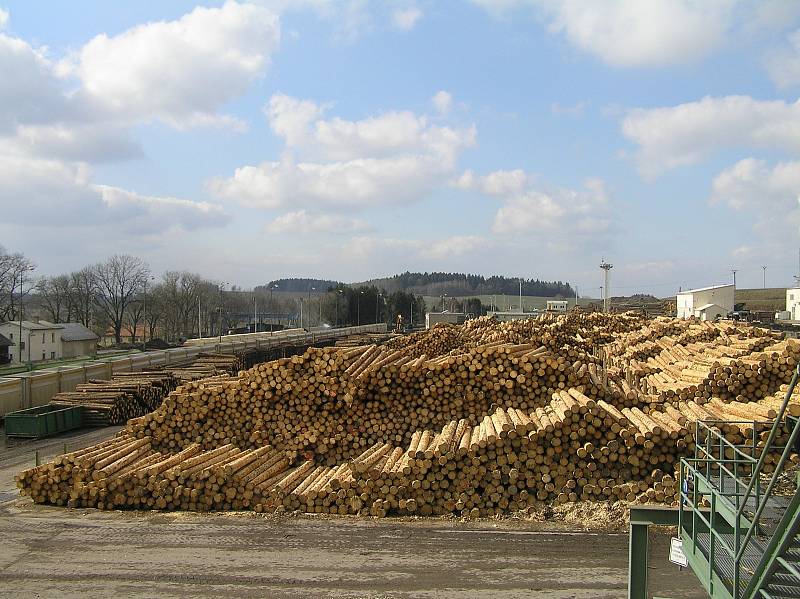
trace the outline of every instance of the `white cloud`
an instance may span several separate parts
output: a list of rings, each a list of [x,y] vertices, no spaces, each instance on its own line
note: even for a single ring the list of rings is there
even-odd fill
[[[366,221],[359,219],[353,219],[335,215],[316,214],[308,213],[305,209],[281,215],[266,225],[266,230],[271,233],[280,234],[302,235],[309,234],[345,234],[362,233],[369,230],[370,226]]]
[[[638,158],[642,172],[646,175],[655,175],[665,170],[698,162],[713,151],[735,147],[754,147],[783,150],[793,153],[800,153],[800,102],[788,103],[781,100],[760,101],[747,96],[729,96],[718,98],[710,97],[672,107],[632,110],[622,122],[623,135],[639,146]]]
[[[448,114],[452,107],[453,98],[449,92],[442,90],[433,95],[432,102],[438,112],[443,115]]]
[[[770,166],[766,161],[748,158],[738,162],[718,175],[713,181],[711,203],[723,203],[735,211],[746,213],[755,220],[754,228],[766,238],[785,240],[786,235],[797,237],[800,233],[800,161],[784,162]]]
[[[395,27],[401,30],[406,31],[412,30],[422,16],[422,12],[416,7],[412,6],[404,9],[397,9],[392,14],[392,22]]]
[[[285,140],[288,151],[281,160],[238,168],[230,178],[218,178],[209,183],[210,189],[218,196],[256,207],[275,208],[286,206],[347,207],[362,207],[413,202],[420,199],[448,177],[462,151],[475,144],[476,128],[461,129],[432,125],[424,115],[394,111],[357,121],[336,118],[325,120],[320,117],[324,109],[314,103],[281,96],[273,96],[265,110],[273,130]],[[307,158],[295,161],[295,155]]]
[[[558,115],[562,115],[574,117],[582,117],[584,114],[586,109],[589,105],[589,101],[581,101],[571,105],[563,105],[556,102],[551,104],[551,113]]]
[[[502,197],[520,194],[528,187],[533,184],[535,178],[521,169],[509,170],[501,170],[492,172],[485,176],[478,176],[471,170],[467,170],[454,182],[455,186],[465,190],[477,191],[481,193],[495,197]]]
[[[462,130],[430,124],[426,115],[417,115],[410,111],[391,111],[357,121],[347,120],[337,117],[326,119],[321,118],[327,107],[305,100],[300,100],[283,95],[272,96],[264,111],[274,132],[285,139],[287,148],[306,156],[325,160],[344,161],[362,158],[378,158],[414,154],[436,155],[446,162],[453,162],[460,151],[474,144],[475,134],[474,127]]]
[[[342,255],[348,259],[361,260],[368,260],[375,259],[392,263],[398,260],[404,260],[406,264],[413,262],[424,264],[440,264],[445,263],[449,260],[477,254],[496,245],[496,241],[480,236],[455,236],[432,240],[412,239],[384,238],[369,236],[361,236],[352,238],[342,246]]]
[[[113,227],[114,233],[132,233],[152,235],[170,230],[188,230],[224,225],[230,217],[220,206],[205,202],[195,202],[176,198],[147,196],[110,186],[92,184],[89,168],[83,164],[12,155],[0,155],[0,203],[3,207],[4,220],[23,226],[55,226],[61,228],[103,225]]]
[[[0,8],[0,29],[2,29],[6,27],[9,20],[9,13],[7,10],[3,9]]]
[[[788,36],[788,46],[774,52],[767,60],[767,69],[772,79],[778,87],[785,89],[800,85],[800,29]]]
[[[495,14],[501,14],[511,9],[526,6],[534,6],[553,32],[563,34],[571,44],[610,65],[626,67],[657,66],[690,62],[702,57],[721,45],[733,22],[736,0],[609,0],[602,2],[591,0],[472,0]]]
[[[612,225],[610,214],[610,201],[603,182],[598,179],[590,179],[586,181],[582,190],[573,190],[564,188],[544,189],[536,188],[535,178],[521,170],[508,171],[496,171],[484,176],[477,176],[469,170],[453,183],[461,189],[476,191],[504,201],[495,216],[492,231],[499,235],[547,235],[568,231],[576,239],[602,235],[608,232]]]
[[[95,37],[72,56],[59,64],[59,72],[64,77],[75,76],[82,85],[81,94],[111,117],[136,122],[157,119],[178,127],[214,124],[231,125],[230,118],[220,118],[216,113],[228,101],[243,93],[253,81],[263,75],[280,40],[279,20],[274,12],[259,6],[228,1],[220,8],[199,7],[175,21],[150,23],[135,27],[113,37],[102,34]]]

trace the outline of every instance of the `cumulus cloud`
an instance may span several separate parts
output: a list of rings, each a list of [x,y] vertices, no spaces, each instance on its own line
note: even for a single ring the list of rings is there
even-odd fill
[[[199,7],[175,21],[161,21],[138,26],[112,37],[102,34],[95,37],[73,55],[59,64],[61,76],[77,78],[81,84],[81,92],[91,101],[110,115],[136,122],[157,119],[179,127],[219,122],[216,112],[228,101],[244,92],[251,82],[264,74],[271,54],[279,44],[280,32],[278,17],[272,11],[256,5],[229,1],[219,8]]]
[[[729,96],[725,97],[706,97],[701,100],[670,107],[632,110],[622,121],[622,133],[639,147],[638,157],[641,171],[649,177],[669,169],[695,163],[714,151],[734,147],[754,147],[785,150],[792,153],[800,152],[800,102],[788,103],[781,100],[762,101],[746,96]]]
[[[230,217],[220,206],[205,202],[195,202],[178,198],[147,196],[118,188],[92,183],[90,169],[84,164],[72,164],[57,160],[9,155],[0,155],[0,204],[4,206],[4,220],[24,226],[81,227],[95,225],[109,225],[117,233],[155,234],[169,230],[189,230],[226,224]]]
[[[453,259],[477,254],[497,244],[493,240],[480,236],[455,236],[432,240],[387,238],[371,236],[352,237],[342,248],[342,255],[348,259],[362,260],[379,257],[381,261],[393,262],[397,259],[405,260],[406,264],[410,262],[425,263],[441,263]]]
[[[430,124],[425,116],[406,111],[394,111],[356,121],[337,118],[321,119],[324,108],[314,103],[283,96],[273,96],[265,110],[273,131],[285,140],[287,152],[280,161],[268,161],[256,166],[244,166],[236,169],[232,177],[212,180],[208,186],[217,196],[257,207],[276,208],[292,205],[324,207],[330,209],[341,207],[349,208],[408,203],[422,198],[451,173],[461,152],[475,144],[476,128],[458,129]]]
[[[625,67],[660,66],[694,61],[720,46],[733,23],[736,0],[706,0],[699,2],[692,0],[607,0],[603,2],[592,0],[472,0],[495,14],[501,14],[511,9],[527,6],[534,7],[545,20],[552,32],[564,35],[571,44],[610,65]]]
[[[784,162],[772,165],[763,160],[748,158],[738,162],[715,177],[712,187],[711,202],[715,204],[724,204],[735,211],[749,214],[754,219],[756,231],[768,238],[777,239],[785,239],[785,235],[796,236],[800,235],[800,161]]]
[[[1,8],[0,9],[0,29],[2,29],[6,27],[9,20],[9,15],[8,11]]]
[[[337,215],[315,214],[310,213],[305,210],[300,210],[281,215],[266,225],[266,230],[271,233],[280,234],[302,235],[309,234],[344,234],[363,233],[371,229],[369,225],[365,220],[349,218]]]
[[[433,105],[440,114],[445,115],[451,110],[453,101],[452,94],[443,90],[438,92],[433,96],[432,101]]]
[[[496,213],[492,228],[493,233],[501,235],[546,235],[567,231],[577,239],[607,234],[612,225],[610,214],[610,201],[603,181],[598,179],[588,179],[581,190],[561,188],[537,188],[535,178],[521,170],[496,171],[484,176],[477,176],[471,171],[466,172],[453,183],[457,188],[474,191],[502,200],[503,204]]]
[[[398,29],[405,31],[412,30],[422,15],[422,11],[414,6],[403,9],[398,9],[393,12],[391,17],[393,25]]]
[[[771,54],[767,61],[767,68],[770,76],[777,86],[783,89],[795,87],[800,85],[800,30],[797,30],[787,37],[787,46],[776,51]]]

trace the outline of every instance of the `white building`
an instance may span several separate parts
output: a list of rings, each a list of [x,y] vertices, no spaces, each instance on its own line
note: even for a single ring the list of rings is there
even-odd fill
[[[714,286],[690,290],[677,294],[677,317],[684,319],[695,317],[702,320],[712,320],[718,316],[725,316],[734,309],[735,288],[733,284]]]
[[[62,359],[62,345],[61,332],[64,326],[44,321],[31,321],[23,320],[20,327],[20,321],[12,321],[0,323],[0,334],[12,341],[15,345],[11,350],[11,364],[15,364]]]
[[[546,311],[549,312],[562,313],[566,313],[568,309],[568,300],[547,300],[546,305]]]
[[[800,320],[800,288],[791,288],[786,290],[786,311],[789,312],[789,320]]]

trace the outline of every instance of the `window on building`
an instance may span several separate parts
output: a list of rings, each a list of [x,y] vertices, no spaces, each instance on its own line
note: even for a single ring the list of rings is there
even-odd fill
[[[46,354],[44,351],[42,354],[42,359],[43,361],[46,360]]]
[[[10,339],[12,340],[14,339],[14,335],[12,331],[10,334]]]
[[[56,355],[54,351],[52,352],[51,353],[51,359],[55,359],[56,357]]]
[[[45,334],[43,331],[42,336],[42,343],[45,343]]]
[[[55,337],[54,333],[51,333],[51,342],[55,343],[55,338],[53,337]]]
[[[24,350],[25,348],[25,343],[26,342],[22,341],[20,343],[20,349]]]

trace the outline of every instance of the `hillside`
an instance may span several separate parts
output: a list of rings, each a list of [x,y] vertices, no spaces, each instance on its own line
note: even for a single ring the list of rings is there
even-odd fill
[[[487,277],[472,274],[436,272],[428,273],[417,273],[407,272],[390,277],[374,279],[353,285],[375,286],[391,293],[397,291],[409,291],[418,295],[439,297],[444,294],[455,297],[459,297],[500,294],[519,295],[519,278],[500,276]],[[522,289],[523,296],[548,297],[574,297],[574,291],[569,284],[558,281],[543,281],[536,279],[524,279]]]
[[[296,293],[305,293],[313,290],[317,292],[324,292],[331,288],[335,288],[341,284],[335,281],[319,279],[299,278],[283,278],[277,280],[271,281],[265,285],[256,287],[255,291],[267,291],[271,286],[277,291]]]

